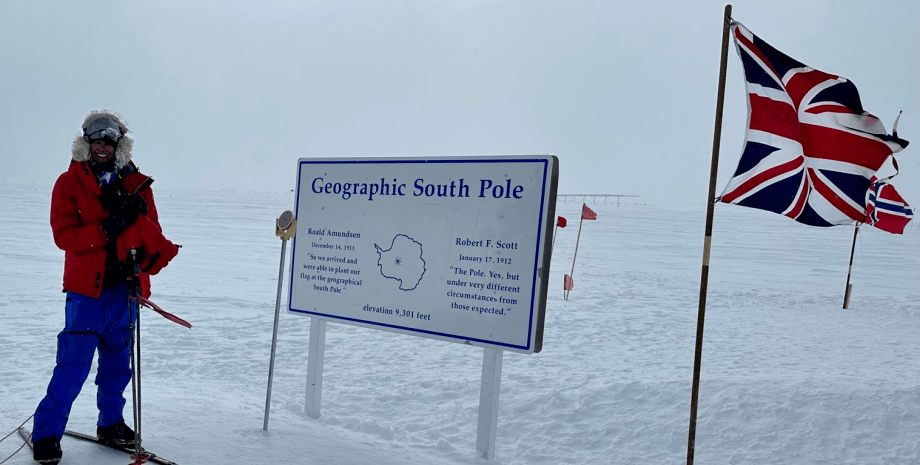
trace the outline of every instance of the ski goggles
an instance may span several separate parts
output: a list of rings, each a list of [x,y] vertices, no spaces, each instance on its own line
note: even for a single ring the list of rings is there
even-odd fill
[[[100,118],[89,123],[84,132],[86,137],[89,141],[108,140],[117,143],[122,136],[122,134],[116,122],[108,118]]]

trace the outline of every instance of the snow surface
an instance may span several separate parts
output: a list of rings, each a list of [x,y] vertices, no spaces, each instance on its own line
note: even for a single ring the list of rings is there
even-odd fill
[[[189,331],[148,311],[142,312],[143,434],[147,448],[183,465],[220,463],[401,464],[484,464],[475,454],[482,349],[334,323],[327,328],[321,417],[314,421],[303,414],[310,319],[282,312],[269,431],[262,427],[281,241],[273,235],[274,218],[293,205],[293,192],[156,192],[166,237],[184,246],[177,259],[155,279],[152,300],[196,325]],[[902,237],[862,227],[856,248],[851,309],[841,310],[853,227],[811,228],[774,214],[724,204],[716,205],[695,454],[697,464],[912,464],[920,461],[920,229],[913,223]],[[581,203],[559,203],[557,213],[569,218],[569,227],[559,230],[553,260],[543,352],[531,355],[505,353],[495,464],[685,464],[705,213],[704,208],[594,204],[599,220],[584,223],[570,300],[562,300],[562,275],[570,272]],[[2,185],[0,194],[0,437],[28,418],[44,393],[55,361],[55,337],[63,325],[62,252],[54,246],[48,224],[50,186]],[[129,463],[124,454],[65,438],[63,465]],[[96,415],[92,374],[74,407],[68,428],[93,433]],[[0,444],[0,461],[21,444],[16,434]],[[25,450],[6,463],[34,464]]]

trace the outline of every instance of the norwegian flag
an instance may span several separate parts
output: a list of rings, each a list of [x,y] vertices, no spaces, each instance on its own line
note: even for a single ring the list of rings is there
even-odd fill
[[[734,20],[730,29],[743,65],[748,96],[748,124],[743,151],[737,169],[719,199],[724,202],[776,212],[811,226],[830,226],[863,221],[866,209],[866,194],[872,178],[890,156],[907,146],[907,141],[888,134],[879,119],[863,110],[855,84],[846,79],[811,68],[778,51]]]
[[[894,234],[903,234],[904,229],[913,217],[913,209],[909,206],[892,185],[885,181],[878,181],[873,177],[871,186],[867,194],[866,203],[867,207],[864,222],[875,227]]]

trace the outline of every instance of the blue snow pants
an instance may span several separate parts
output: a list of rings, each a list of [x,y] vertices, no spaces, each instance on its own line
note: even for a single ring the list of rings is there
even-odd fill
[[[65,328],[58,336],[56,363],[46,395],[40,403],[34,415],[33,436],[35,440],[53,436],[61,440],[73,404],[90,372],[94,354],[98,348],[98,367],[95,382],[97,388],[98,426],[108,426],[123,421],[123,408],[126,402],[123,393],[132,376],[130,365],[131,349],[130,344],[136,309],[135,304],[129,300],[128,285],[122,284],[102,291],[99,299],[71,292],[66,294],[65,317]]]

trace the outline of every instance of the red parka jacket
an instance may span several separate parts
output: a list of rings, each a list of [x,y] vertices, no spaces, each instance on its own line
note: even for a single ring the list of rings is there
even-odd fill
[[[106,251],[104,247],[109,241],[103,232],[101,222],[109,216],[102,206],[101,199],[102,192],[97,179],[86,161],[71,161],[69,168],[57,179],[52,193],[50,223],[56,245],[65,252],[63,287],[65,291],[70,291],[97,298],[101,295],[103,279],[106,268]],[[150,186],[152,179],[136,171],[124,177],[124,185],[129,192],[134,190],[145,199],[148,209],[146,219],[156,228],[156,232],[162,237],[156,208]],[[142,272],[140,276],[141,296],[150,297],[150,281],[148,273]]]

